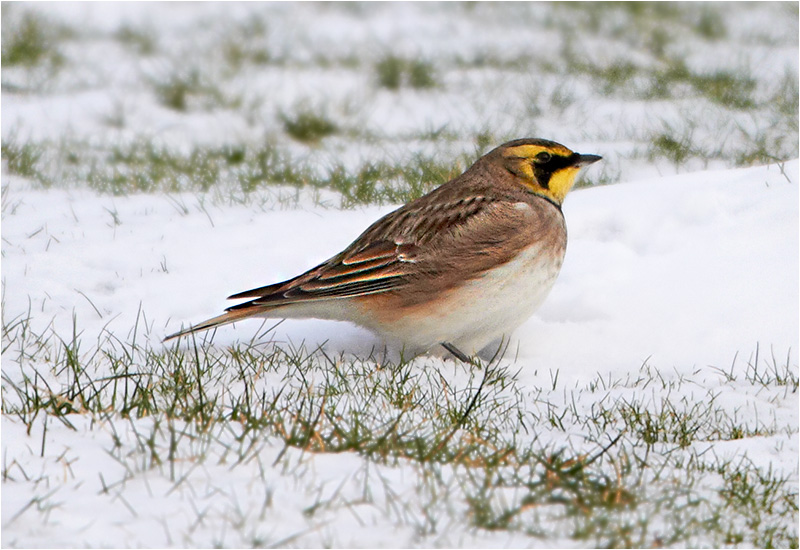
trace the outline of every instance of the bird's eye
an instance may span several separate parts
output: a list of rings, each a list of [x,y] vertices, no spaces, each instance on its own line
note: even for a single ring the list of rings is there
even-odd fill
[[[546,163],[551,160],[552,156],[549,152],[543,151],[542,151],[535,156],[534,161],[538,164],[542,164]]]

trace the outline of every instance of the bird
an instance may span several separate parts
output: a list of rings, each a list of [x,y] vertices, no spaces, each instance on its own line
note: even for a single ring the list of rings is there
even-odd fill
[[[561,144],[544,139],[526,138],[506,142],[479,158],[464,173],[378,219],[340,253],[292,279],[233,294],[228,299],[247,301],[227,308],[225,313],[165,337],[165,341],[252,317],[283,319],[311,318],[348,321],[366,328],[412,355],[447,352],[465,362],[492,343],[505,338],[537,310],[551,290],[562,266],[567,244],[567,228],[561,207],[581,168],[601,160],[602,156],[576,153]]]

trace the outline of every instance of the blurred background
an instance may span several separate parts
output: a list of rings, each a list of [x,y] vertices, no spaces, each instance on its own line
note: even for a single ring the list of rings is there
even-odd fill
[[[277,189],[310,189],[316,203],[339,207],[373,203],[399,203],[419,195],[460,172],[480,154],[505,141],[522,137],[550,138],[581,152],[602,154],[606,160],[581,181],[586,186],[688,171],[771,163],[798,156],[798,5],[790,2],[638,3],[117,3],[18,3],[2,5],[2,150],[4,179],[36,187],[88,187],[103,193],[209,191],[216,200],[248,203]]]

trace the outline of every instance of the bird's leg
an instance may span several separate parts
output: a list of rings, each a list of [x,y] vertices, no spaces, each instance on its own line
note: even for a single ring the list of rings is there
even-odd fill
[[[465,354],[452,344],[447,342],[441,342],[441,344],[444,348],[458,359],[463,362],[468,363],[472,363],[472,360]]]

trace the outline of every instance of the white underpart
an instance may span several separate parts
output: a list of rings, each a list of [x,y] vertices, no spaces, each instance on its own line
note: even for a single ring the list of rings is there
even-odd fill
[[[507,341],[513,331],[534,314],[552,289],[563,262],[564,251],[552,251],[552,241],[534,244],[520,252],[516,258],[440,296],[431,296],[432,303],[425,317],[421,317],[418,310],[387,323],[384,316],[376,318],[357,301],[347,299],[310,301],[291,304],[265,312],[263,318],[312,318],[349,321],[367,328],[383,338],[385,343],[403,353],[415,355],[427,352],[441,352],[440,344],[450,343],[467,355],[475,355],[491,343],[501,338]],[[513,205],[522,211],[530,208],[530,204],[520,202]]]
[[[450,294],[449,299],[439,303],[429,316],[423,319],[416,317],[399,320],[389,326],[376,326],[365,320],[362,324],[381,334],[389,340],[404,345],[406,350],[418,353],[426,351],[444,342],[450,343],[466,354],[473,355],[497,339],[508,336],[537,310],[549,293],[559,273],[563,257],[550,251],[543,251],[541,246],[535,245],[525,250],[513,260],[466,284]]]

